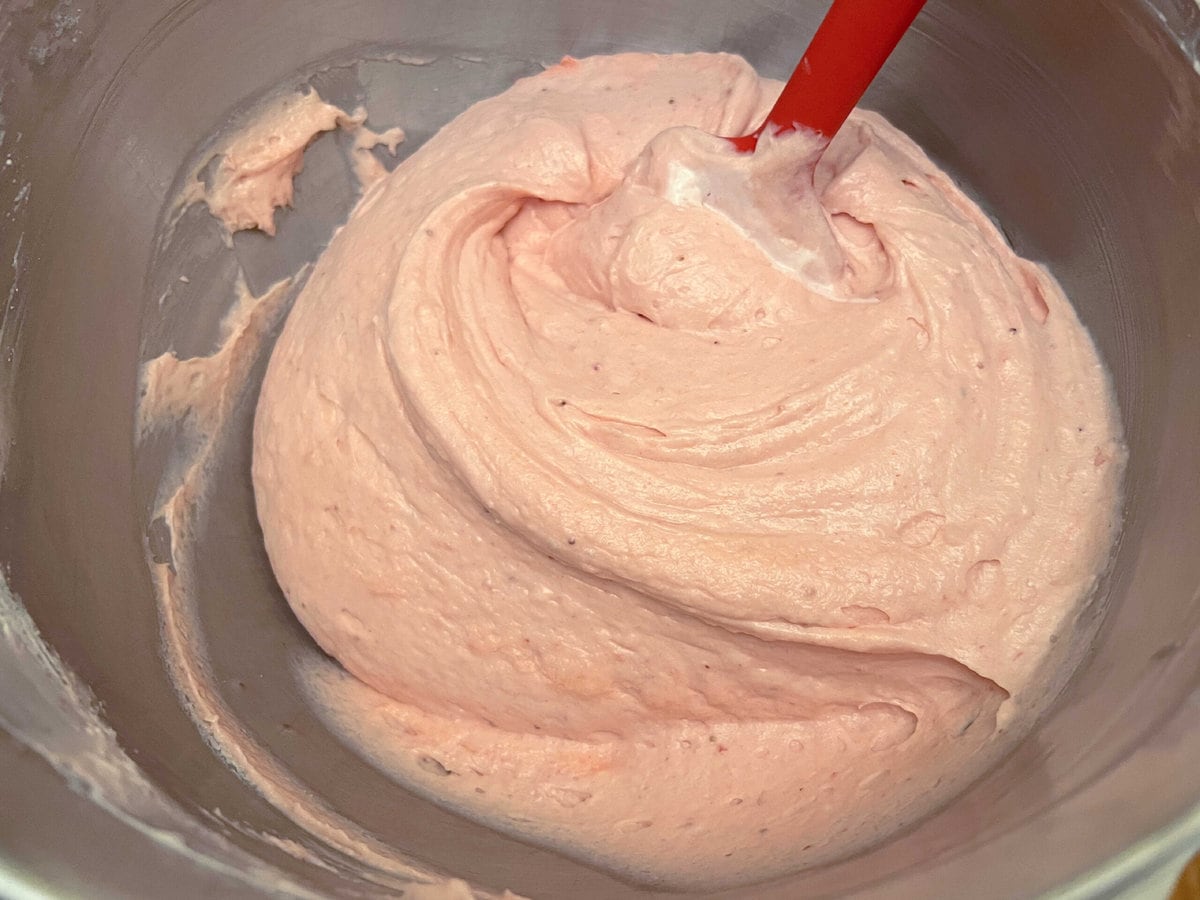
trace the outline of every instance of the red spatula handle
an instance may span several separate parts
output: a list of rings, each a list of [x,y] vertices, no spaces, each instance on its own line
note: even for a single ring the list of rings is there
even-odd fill
[[[752,134],[731,140],[742,150],[753,150],[759,135],[768,127],[785,132],[804,126],[830,139],[836,133],[924,4],[926,0],[835,0],[763,125]]]

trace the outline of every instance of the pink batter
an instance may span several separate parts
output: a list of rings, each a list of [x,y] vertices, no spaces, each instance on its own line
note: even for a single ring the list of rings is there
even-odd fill
[[[348,671],[392,700],[365,753],[415,761],[459,807],[651,879],[707,884],[767,875],[845,856],[945,802],[1023,734],[1063,683],[1087,638],[1075,625],[1112,547],[1124,450],[1104,368],[1065,296],[1043,269],[1016,257],[984,215],[910,141],[875,114],[856,112],[819,163],[814,187],[795,177],[814,148],[806,136],[781,139],[742,159],[710,134],[742,134],[759,122],[779,89],[735,56],[702,54],[572,59],[469,109],[369,191],[316,266],[274,351],[257,411],[253,473],[265,541],[278,579],[301,622]]]

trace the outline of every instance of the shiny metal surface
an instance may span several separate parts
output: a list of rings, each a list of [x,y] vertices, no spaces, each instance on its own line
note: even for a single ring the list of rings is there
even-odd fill
[[[744,54],[765,73],[785,78],[824,9],[822,3],[778,0],[452,0],[0,2],[0,297],[8,297],[0,324],[0,415],[6,456],[0,495],[0,559],[7,579],[48,641],[94,694],[127,753],[156,785],[201,822],[323,895],[381,894],[370,869],[329,854],[232,774],[201,740],[166,677],[145,551],[161,452],[133,453],[138,362],[169,347],[183,354],[207,353],[236,267],[259,289],[314,254],[351,202],[348,177],[318,145],[276,243],[250,234],[226,250],[207,215],[186,216],[175,241],[159,244],[159,226],[184,162],[234,113],[269,91],[313,80],[336,102],[366,101],[379,126],[403,124],[413,146],[471,101],[558,57],[621,50],[724,49]],[[1127,524],[1108,588],[1112,602],[1094,651],[1052,714],[1013,756],[949,808],[892,842],[849,862],[720,897],[912,897],[1113,896],[1166,859],[1200,845],[1200,335],[1200,16],[1192,0],[1100,0],[1087,4],[1025,0],[932,0],[864,102],[892,118],[963,182],[1004,227],[1020,254],[1047,262],[1066,287],[1113,372],[1131,447]],[[291,660],[314,650],[273,585],[254,518],[243,410],[202,540],[201,605],[214,668],[238,717],[312,790],[389,844],[478,886],[540,897],[645,897],[655,893],[488,830],[403,791],[355,756],[324,729],[298,692]],[[258,891],[135,833],[69,789],[39,755],[0,732],[0,851],[9,887],[114,896],[255,896]],[[265,833],[301,843],[326,865],[300,861],[255,836]]]

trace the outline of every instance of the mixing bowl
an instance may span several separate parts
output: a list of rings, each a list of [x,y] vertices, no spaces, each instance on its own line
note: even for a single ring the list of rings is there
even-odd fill
[[[404,155],[466,105],[561,57],[626,50],[726,50],[743,54],[765,74],[784,78],[815,26],[824,4],[794,0],[108,0],[0,0],[0,367],[3,480],[0,498],[0,559],[8,589],[0,602],[0,893],[106,896],[379,896],[455,876],[482,893],[510,890],[533,897],[615,898],[666,895],[480,826],[394,783],[341,743],[314,712],[301,677],[307,665],[329,665],[288,612],[263,553],[248,475],[251,393],[237,406],[218,464],[209,515],[197,525],[196,602],[187,621],[158,605],[150,567],[172,559],[153,512],[161,478],[171,465],[171,437],[135,442],[140,363],[168,349],[184,357],[210,353],[239,271],[255,293],[312,258],[353,203],[354,186],[332,135],[309,150],[295,211],[282,214],[279,238],[240,234],[229,247],[205,210],[172,207],[189,167],[222,126],[272,93],[308,84],[346,108],[364,102],[376,127],[404,126]],[[1110,577],[1086,615],[1104,617],[1094,649],[1050,714],[1007,760],[944,810],[859,858],[711,897],[1106,897],[1140,887],[1200,845],[1200,76],[1197,71],[1200,12],[1193,0],[933,0],[864,100],[913,136],[993,214],[1020,254],[1047,263],[1068,291],[1112,371],[1131,450],[1125,526]],[[267,768],[371,843],[354,857],[338,828],[298,824],[233,773],[247,762],[222,757],[195,723],[241,729],[264,751]],[[187,704],[172,684],[161,638],[184,627],[207,654],[202,673],[220,692],[219,714]]]

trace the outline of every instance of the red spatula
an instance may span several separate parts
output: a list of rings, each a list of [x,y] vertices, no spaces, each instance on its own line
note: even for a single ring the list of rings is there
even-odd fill
[[[925,0],[835,0],[764,123],[751,134],[729,139],[741,151],[753,151],[763,131],[788,132],[801,128],[811,129],[829,140],[834,136],[924,4]]]

